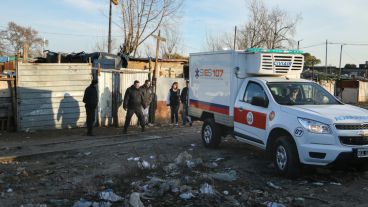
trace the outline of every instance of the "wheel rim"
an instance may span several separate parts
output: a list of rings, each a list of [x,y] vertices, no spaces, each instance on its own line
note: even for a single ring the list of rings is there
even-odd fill
[[[284,146],[281,145],[277,147],[276,154],[276,162],[279,169],[284,170],[286,166],[287,162],[287,157],[286,148],[285,150]]]
[[[208,125],[206,125],[204,129],[204,139],[206,143],[210,143],[212,138],[212,130],[210,126]]]

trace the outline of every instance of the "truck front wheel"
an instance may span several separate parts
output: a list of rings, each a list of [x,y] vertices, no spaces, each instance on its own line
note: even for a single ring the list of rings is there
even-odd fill
[[[287,136],[283,135],[276,139],[273,150],[273,158],[275,167],[279,174],[283,175],[289,178],[297,178],[300,172],[300,164],[298,155],[296,147],[288,138]]]
[[[202,127],[202,141],[205,147],[211,148],[215,148],[218,147],[221,142],[221,127],[217,124],[215,122],[213,118],[209,118],[205,120]]]

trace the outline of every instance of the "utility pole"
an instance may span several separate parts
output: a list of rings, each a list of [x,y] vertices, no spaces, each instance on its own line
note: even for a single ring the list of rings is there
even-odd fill
[[[165,38],[161,37],[160,33],[160,29],[157,36],[156,35],[152,35],[156,40],[156,51],[155,64],[153,74],[152,83],[155,93],[156,93],[157,76],[158,71],[157,69],[158,61],[159,51],[160,41],[161,41],[165,42],[166,40]]]
[[[339,74],[338,80],[342,79],[341,78],[341,69],[342,71],[341,67],[342,53],[343,45],[345,44],[341,44],[340,54],[339,67],[339,71],[338,76]]]
[[[112,19],[111,21],[112,15],[112,0],[109,0],[109,24],[108,39],[108,54],[112,53],[111,52],[111,23]]]
[[[237,26],[235,26],[234,40],[234,48],[233,46],[234,50],[236,50],[236,46],[237,32]]]
[[[326,40],[325,56],[325,72],[326,76],[328,72],[327,65],[327,56],[328,52],[327,54],[328,50],[328,40]]]
[[[301,41],[303,41],[303,38],[302,40],[298,40],[297,43],[297,50],[299,50],[299,46]]]

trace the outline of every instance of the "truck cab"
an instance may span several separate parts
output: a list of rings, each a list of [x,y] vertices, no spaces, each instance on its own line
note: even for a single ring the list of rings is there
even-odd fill
[[[281,174],[291,177],[298,175],[301,164],[324,166],[333,164],[337,162],[348,162],[352,161],[365,162],[368,156],[368,111],[358,107],[344,104],[332,95],[317,83],[299,78],[301,69],[298,71],[302,58],[301,54],[258,52],[234,51],[229,53],[201,54],[199,58],[194,55],[190,59],[190,71],[194,72],[193,77],[190,73],[191,82],[189,95],[190,101],[189,111],[190,115],[203,121],[202,132],[202,142],[207,147],[217,147],[221,141],[221,137],[230,134],[240,141],[264,149],[273,160],[277,171]],[[222,73],[222,79],[207,74],[216,72],[218,74]],[[204,75],[204,79],[200,79],[200,70],[207,70]],[[261,71],[265,69],[264,65],[271,67],[264,75]],[[276,73],[280,68],[284,68],[282,75]],[[265,64],[264,57],[268,57],[269,63]]]

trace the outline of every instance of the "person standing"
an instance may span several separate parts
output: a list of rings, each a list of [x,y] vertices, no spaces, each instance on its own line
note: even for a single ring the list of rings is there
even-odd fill
[[[85,104],[86,113],[87,117],[86,119],[87,125],[87,136],[93,136],[93,127],[95,120],[95,113],[98,102],[98,94],[97,89],[98,81],[94,79],[91,83],[85,90],[83,101]]]
[[[138,80],[135,80],[133,85],[126,90],[124,98],[123,107],[127,112],[126,117],[123,134],[124,133],[125,135],[130,124],[131,118],[135,113],[138,118],[139,122],[141,126],[141,131],[144,132],[145,128],[144,116],[143,115],[142,110],[142,106],[145,110],[146,106],[144,100],[143,95],[140,89],[139,88],[140,84]]]
[[[171,124],[177,126],[178,126],[178,112],[180,104],[180,90],[178,87],[178,83],[176,82],[175,81],[172,85],[171,89],[169,91],[167,101],[167,105],[170,106],[171,116]]]
[[[181,94],[180,98],[183,105],[183,109],[182,114],[183,125],[186,126],[187,119],[189,121],[189,125],[192,126],[192,122],[191,118],[188,114],[188,110],[189,98],[188,94],[189,90],[189,82],[187,79],[186,83],[186,87],[183,88]]]
[[[145,125],[152,125],[149,122],[149,111],[150,105],[152,101],[153,95],[152,87],[151,86],[151,82],[148,80],[146,80],[144,84],[144,85],[141,86],[140,89],[141,90],[146,108],[143,108],[142,106],[142,110],[144,117],[145,121]]]

